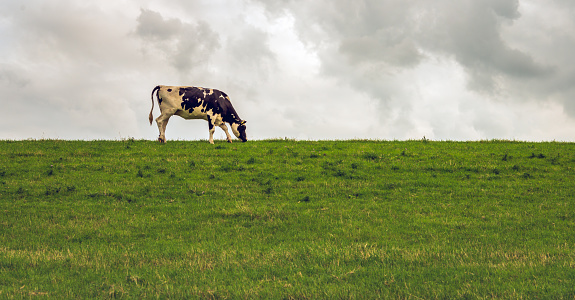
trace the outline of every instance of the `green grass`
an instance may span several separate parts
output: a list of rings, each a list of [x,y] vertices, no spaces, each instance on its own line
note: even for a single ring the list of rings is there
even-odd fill
[[[165,146],[153,141],[80,141],[40,140],[36,141],[0,141],[0,298],[27,298],[44,295],[53,298],[397,298],[537,298],[574,299],[575,290],[575,144],[496,141],[468,142],[400,141],[311,141],[271,140],[242,143],[169,141]]]

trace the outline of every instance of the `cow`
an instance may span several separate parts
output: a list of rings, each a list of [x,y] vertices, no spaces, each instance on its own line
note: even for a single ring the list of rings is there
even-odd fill
[[[215,131],[215,126],[219,126],[226,133],[228,143],[232,143],[232,139],[225,123],[229,123],[233,133],[238,138],[243,142],[247,142],[246,133],[246,121],[241,119],[233,107],[229,98],[224,92],[214,89],[186,86],[168,86],[158,85],[153,90],[151,95],[152,101],[152,108],[149,115],[149,121],[152,126],[153,117],[152,113],[154,106],[154,93],[155,93],[161,113],[156,121],[159,131],[159,136],[158,141],[162,143],[166,143],[165,132],[168,121],[171,116],[177,115],[185,119],[203,119],[208,121],[209,129],[209,140],[210,144],[214,144],[213,139],[213,135]]]

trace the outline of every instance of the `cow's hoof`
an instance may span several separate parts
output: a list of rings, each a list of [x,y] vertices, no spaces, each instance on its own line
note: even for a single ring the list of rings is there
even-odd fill
[[[165,143],[166,142],[165,139],[159,138],[158,137],[158,141],[161,143]]]
[[[228,140],[228,143],[232,143],[232,140]]]

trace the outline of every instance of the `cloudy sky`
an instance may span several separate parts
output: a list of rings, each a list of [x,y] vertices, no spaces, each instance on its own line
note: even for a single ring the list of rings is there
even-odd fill
[[[157,125],[149,126],[150,93],[157,84],[202,86],[223,90],[229,95],[239,115],[248,122],[248,138],[343,139],[400,139],[466,140],[497,139],[575,141],[575,1],[571,0],[242,0],[122,0],[108,1],[36,0],[2,0],[0,6],[0,139],[56,138],[61,139],[157,139]],[[208,139],[208,124],[202,120],[185,120],[173,116],[166,132],[168,140]],[[223,132],[217,128],[216,138],[225,138]],[[160,115],[156,104],[153,117]]]

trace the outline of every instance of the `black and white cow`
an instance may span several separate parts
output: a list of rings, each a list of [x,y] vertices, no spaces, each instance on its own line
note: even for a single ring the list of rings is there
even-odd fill
[[[168,121],[171,116],[177,115],[185,119],[203,119],[208,121],[209,127],[209,142],[213,145],[213,135],[215,131],[215,126],[222,128],[226,134],[228,142],[232,143],[232,139],[228,131],[225,123],[229,123],[233,133],[238,138],[244,142],[247,142],[246,133],[246,121],[241,119],[236,112],[231,103],[229,98],[225,93],[218,90],[198,87],[176,86],[167,86],[159,85],[154,88],[152,92],[152,108],[149,115],[150,124],[152,126],[154,102],[153,96],[155,91],[161,113],[156,120],[159,130],[159,136],[158,140],[163,143],[166,143],[165,132]]]

